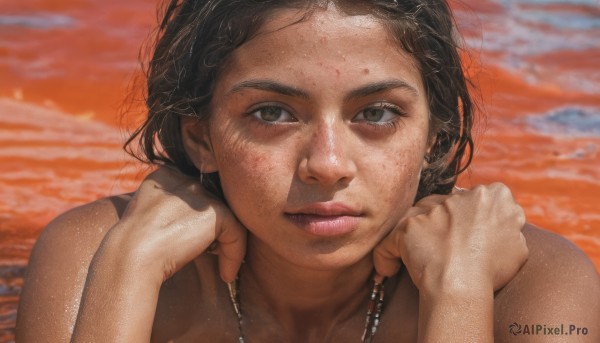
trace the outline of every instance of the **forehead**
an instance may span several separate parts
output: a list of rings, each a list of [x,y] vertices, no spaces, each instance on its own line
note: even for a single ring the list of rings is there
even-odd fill
[[[417,89],[422,90],[421,76],[414,58],[402,50],[380,19],[368,14],[349,15],[330,5],[329,7],[316,9],[310,11],[289,9],[274,11],[269,18],[254,37],[235,50],[230,57],[221,78],[226,80],[233,78],[284,78],[303,83],[313,83],[332,78],[357,81],[374,81],[386,77],[394,77],[402,79],[411,84]]]

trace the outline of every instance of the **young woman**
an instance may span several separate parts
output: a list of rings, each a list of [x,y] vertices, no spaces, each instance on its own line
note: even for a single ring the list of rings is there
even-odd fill
[[[160,166],[131,194],[113,197],[79,207],[55,219],[42,234],[33,252],[19,311],[17,337],[20,342],[171,342],[361,342],[461,342],[510,341],[520,325],[540,324],[545,330],[563,325],[565,334],[554,339],[598,341],[599,284],[597,271],[581,251],[560,237],[525,224],[524,214],[503,184],[452,190],[465,152],[471,151],[472,106],[453,36],[452,16],[445,1],[288,1],[172,0],[168,5],[148,74],[148,118],[129,143],[139,138],[147,160]],[[540,342],[549,338],[541,333],[527,337]]]

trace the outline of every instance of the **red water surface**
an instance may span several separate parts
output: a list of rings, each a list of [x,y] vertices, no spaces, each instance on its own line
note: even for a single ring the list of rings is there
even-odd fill
[[[29,253],[35,240],[48,221],[69,208],[109,195],[133,190],[145,169],[122,153],[123,130],[139,119],[144,110],[134,101],[123,126],[119,115],[137,69],[138,48],[150,32],[155,22],[155,4],[148,1],[26,0],[17,2],[0,2],[0,342],[13,341],[17,302]],[[510,20],[514,9],[501,1],[471,1],[455,6],[462,30],[470,47],[465,54],[468,71],[480,90],[480,107],[485,116],[477,128],[477,146],[473,165],[460,181],[463,186],[500,181],[508,184],[525,209],[530,222],[565,236],[585,251],[600,270],[600,162],[600,135],[598,131],[587,132],[585,127],[562,133],[544,125],[547,114],[567,108],[582,108],[600,117],[600,75],[600,46],[552,48],[515,53],[517,47],[528,48],[519,31],[504,29],[500,20]],[[538,31],[540,45],[565,31],[548,24],[532,23],[526,18],[515,18],[513,23]],[[587,15],[599,10],[588,6],[537,6],[546,13]],[[499,48],[481,43],[508,36],[514,38],[512,45]],[[598,28],[573,30],[573,40],[580,36],[600,37]]]

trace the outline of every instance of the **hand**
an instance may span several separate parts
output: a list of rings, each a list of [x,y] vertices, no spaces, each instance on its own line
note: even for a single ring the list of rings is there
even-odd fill
[[[528,250],[521,230],[526,222],[522,208],[515,203],[511,193],[506,186],[497,183],[487,186],[478,186],[469,191],[458,192],[448,195],[432,195],[424,198],[414,205],[397,226],[374,250],[374,263],[377,273],[382,276],[393,276],[404,263],[412,280],[419,289],[437,291],[462,289],[467,291],[473,287],[483,290],[496,290],[507,284],[515,275],[528,256]]]
[[[124,251],[137,260],[142,260],[142,265],[162,275],[162,281],[166,280],[185,265],[204,252],[214,242],[218,243],[215,249],[218,255],[220,274],[223,281],[230,282],[235,279],[245,254],[246,244],[246,231],[226,205],[206,193],[198,181],[166,167],[161,167],[146,177],[130,202],[121,220],[109,233],[111,240],[116,240],[120,251]]]

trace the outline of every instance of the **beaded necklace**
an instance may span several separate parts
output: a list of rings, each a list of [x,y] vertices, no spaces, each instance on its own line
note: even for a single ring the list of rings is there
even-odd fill
[[[370,295],[365,322],[365,326],[361,340],[364,343],[371,343],[373,339],[380,321],[384,296],[384,287],[383,282],[378,282],[373,279],[373,287]],[[231,302],[238,319],[239,337],[239,343],[245,343],[242,322],[243,319],[241,309],[239,285],[239,275],[234,282],[227,283]]]

